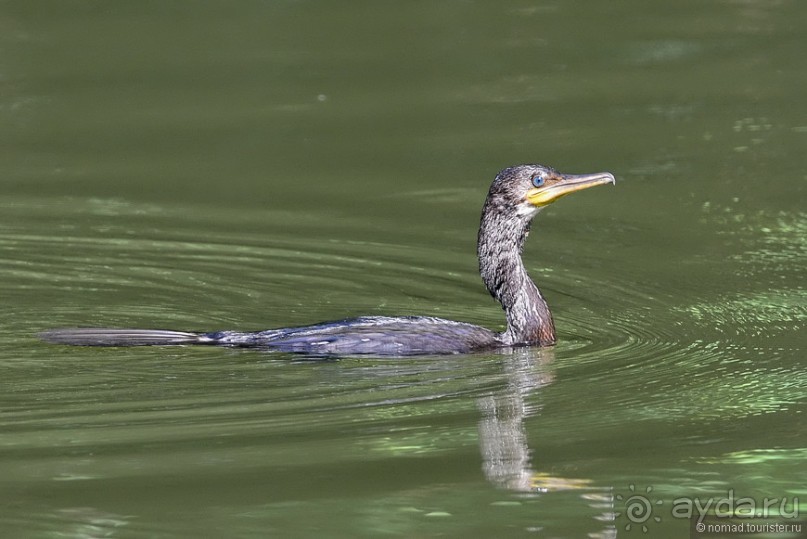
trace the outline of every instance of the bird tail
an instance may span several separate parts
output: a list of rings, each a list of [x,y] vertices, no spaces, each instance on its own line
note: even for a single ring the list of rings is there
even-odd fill
[[[136,346],[159,345],[206,344],[212,344],[216,341],[208,336],[202,334],[165,330],[133,329],[93,328],[66,328],[50,330],[40,333],[39,337],[43,340],[50,343],[83,346]]]

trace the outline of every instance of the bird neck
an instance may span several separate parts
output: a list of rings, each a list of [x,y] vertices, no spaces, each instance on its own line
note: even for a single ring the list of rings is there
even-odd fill
[[[508,212],[498,211],[486,204],[482,217],[478,240],[478,253],[481,276],[490,294],[502,305],[507,321],[507,329],[498,336],[504,345],[531,344],[545,346],[555,344],[555,332],[553,320],[548,306],[537,287],[530,278],[522,261],[521,254],[529,229],[529,221],[517,215],[507,216]]]

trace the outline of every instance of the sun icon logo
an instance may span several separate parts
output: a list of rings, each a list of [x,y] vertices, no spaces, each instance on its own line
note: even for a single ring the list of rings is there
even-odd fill
[[[626,499],[622,494],[617,494],[615,498],[617,501],[624,502],[624,511],[615,513],[617,517],[624,515],[629,521],[625,526],[625,531],[630,531],[634,525],[641,525],[642,532],[647,533],[648,529],[647,523],[652,520],[657,523],[661,522],[661,517],[654,514],[654,507],[663,505],[663,500],[653,500],[651,494],[653,490],[652,486],[647,487],[642,495],[637,492],[634,484],[629,484],[630,493]]]

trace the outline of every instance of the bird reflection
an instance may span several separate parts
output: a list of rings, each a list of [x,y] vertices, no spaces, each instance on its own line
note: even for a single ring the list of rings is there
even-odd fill
[[[477,406],[482,414],[478,424],[480,450],[482,457],[482,470],[487,480],[497,487],[522,494],[536,494],[570,490],[581,490],[581,498],[588,507],[603,511],[594,518],[603,523],[603,529],[588,536],[603,539],[616,537],[615,514],[611,489],[593,485],[591,480],[583,478],[563,478],[537,470],[532,460],[525,423],[526,419],[540,411],[529,399],[532,393],[551,384],[554,380],[551,364],[554,358],[554,348],[519,347],[501,350],[501,356],[507,384],[501,390],[477,399]]]
[[[554,350],[547,348],[543,349],[535,348],[522,347],[506,350],[502,355],[507,381],[506,387],[501,391],[478,399],[477,405],[482,414],[479,424],[480,449],[483,457],[483,471],[490,482],[500,487],[517,491],[531,491],[534,473],[531,466],[524,420],[536,411],[531,409],[526,398],[530,393],[551,383],[553,378],[551,371],[547,368],[553,357]]]

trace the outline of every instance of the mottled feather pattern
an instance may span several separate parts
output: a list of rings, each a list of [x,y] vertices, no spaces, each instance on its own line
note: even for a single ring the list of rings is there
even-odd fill
[[[261,347],[278,351],[328,355],[370,354],[403,356],[429,353],[436,354],[464,353],[494,346],[497,341],[495,333],[485,328],[471,324],[424,316],[396,317],[368,316],[301,327],[252,333],[222,332],[205,335],[223,345]]]

